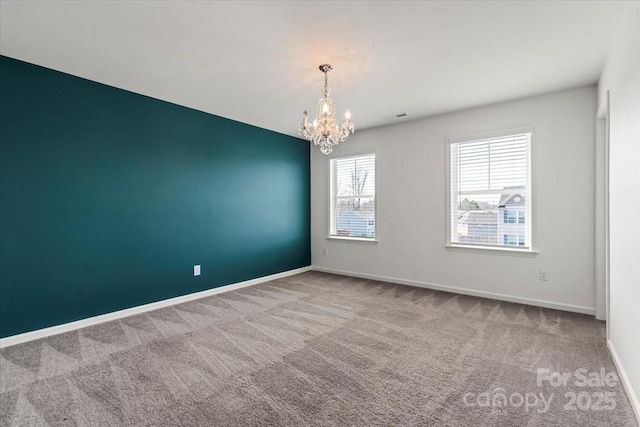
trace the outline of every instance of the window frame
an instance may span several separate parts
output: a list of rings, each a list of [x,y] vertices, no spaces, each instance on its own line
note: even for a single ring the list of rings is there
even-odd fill
[[[445,136],[445,168],[446,172],[445,187],[445,216],[446,220],[445,233],[445,248],[450,251],[475,252],[488,254],[526,256],[537,256],[536,223],[537,219],[536,206],[536,192],[535,177],[533,173],[535,169],[535,135],[533,126],[521,126],[482,133],[466,134],[461,136]],[[451,203],[452,199],[451,188],[452,174],[451,161],[451,144],[487,139],[501,138],[525,133],[529,133],[529,153],[527,161],[527,166],[529,199],[529,205],[525,212],[525,218],[529,218],[530,244],[528,248],[521,248],[517,246],[468,244],[453,242],[451,238],[452,232]]]
[[[374,150],[367,150],[365,151],[345,152],[338,154],[332,154],[327,157],[327,207],[326,240],[360,243],[371,243],[375,244],[379,241],[378,200],[378,153]],[[372,153],[375,157],[374,162],[374,206],[374,238],[364,237],[341,236],[331,235],[332,195],[335,190],[333,187],[331,169],[331,162],[338,159],[345,158],[371,155]]]

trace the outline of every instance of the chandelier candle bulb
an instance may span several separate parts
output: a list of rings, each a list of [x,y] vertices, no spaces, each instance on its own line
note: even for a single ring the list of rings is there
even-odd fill
[[[334,101],[329,97],[330,91],[328,84],[328,72],[334,68],[331,64],[323,64],[318,67],[324,74],[324,82],[323,97],[319,99],[316,109],[316,116],[311,127],[307,119],[308,114],[306,110],[303,114],[303,122],[300,126],[299,131],[299,135],[319,146],[322,153],[326,155],[330,154],[335,145],[346,140],[350,134],[354,133],[354,125],[350,122],[351,114],[349,110],[345,113],[346,121],[340,126],[336,121],[336,109]]]

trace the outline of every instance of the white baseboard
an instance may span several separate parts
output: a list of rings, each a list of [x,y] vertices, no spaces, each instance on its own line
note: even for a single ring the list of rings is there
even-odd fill
[[[464,288],[449,286],[390,277],[359,273],[355,272],[325,268],[324,267],[312,266],[312,270],[323,272],[387,282],[455,293],[498,300],[523,304],[586,314],[595,315],[595,308],[528,298],[514,296]]]
[[[232,284],[226,285],[203,291],[138,306],[92,317],[59,325],[7,337],[0,339],[0,348],[3,348],[30,341],[90,326],[162,308],[190,301],[209,296],[246,287],[273,280],[309,271],[311,270],[311,266],[300,268],[258,278]]]
[[[607,347],[612,357],[613,361],[628,397],[631,405],[635,414],[636,420],[640,426],[640,403],[632,387],[629,379],[622,365],[611,340],[607,340]]]

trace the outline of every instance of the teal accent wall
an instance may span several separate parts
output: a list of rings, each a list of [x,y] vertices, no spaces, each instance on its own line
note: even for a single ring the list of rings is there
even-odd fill
[[[4,337],[310,265],[310,144],[292,137],[111,87],[2,56],[0,60],[0,336]],[[202,264],[202,276],[193,277],[193,265]]]

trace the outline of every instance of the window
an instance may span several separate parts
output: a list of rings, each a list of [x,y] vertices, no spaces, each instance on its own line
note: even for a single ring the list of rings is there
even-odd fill
[[[523,235],[509,235],[505,234],[504,236],[503,234],[503,244],[509,246],[524,246],[525,244],[525,236]]]
[[[512,249],[531,250],[531,158],[531,131],[502,133],[491,137],[481,137],[459,138],[448,141],[448,151],[449,215],[448,244],[454,246],[508,247]]]
[[[375,239],[375,153],[330,159],[330,192],[329,237],[335,237]]]
[[[504,209],[503,212],[503,223],[514,223],[525,224],[524,220],[525,216],[524,210]],[[518,199],[523,200],[519,196]]]

